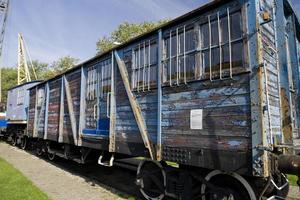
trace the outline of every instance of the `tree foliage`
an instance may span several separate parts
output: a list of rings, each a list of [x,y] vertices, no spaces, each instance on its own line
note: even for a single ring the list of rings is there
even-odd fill
[[[168,18],[167,20],[163,20],[156,22],[151,22],[133,23],[125,22],[119,25],[117,29],[116,30],[112,32],[110,36],[105,36],[100,38],[96,44],[97,52],[98,54],[102,53],[111,49],[118,43],[124,43],[137,36],[143,34],[152,30],[165,23],[169,21]]]
[[[41,62],[37,60],[32,61],[32,64],[36,74],[38,80],[45,80],[55,76],[75,66],[78,61],[79,60],[70,56],[66,56],[66,57],[59,58],[59,59],[51,64]],[[2,85],[2,102],[6,103],[7,97],[7,91],[11,88],[17,85],[17,67],[13,68],[2,68],[2,77],[1,81]],[[32,68],[30,66],[30,70],[31,78],[34,79],[34,73]]]
[[[59,58],[58,61],[53,62],[50,67],[51,70],[54,74],[55,75],[62,73],[74,67],[79,60],[70,56],[66,56],[66,57]]]
[[[6,102],[7,96],[7,91],[11,88],[17,85],[17,70],[14,68],[2,68],[1,85],[2,83],[2,98],[3,102]]]
[[[34,68],[38,80],[42,80],[47,79],[53,76],[53,75],[49,68],[49,64],[48,63],[44,63],[37,60],[33,60],[35,61],[32,61],[33,69],[31,68],[30,67],[30,72],[32,76],[33,77],[34,77],[33,74],[33,70]]]

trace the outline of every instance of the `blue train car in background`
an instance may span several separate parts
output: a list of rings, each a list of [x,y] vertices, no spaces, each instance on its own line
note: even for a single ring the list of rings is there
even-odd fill
[[[6,113],[4,112],[0,112],[0,137],[1,135],[3,136],[5,134],[7,126],[6,115]]]
[[[20,144],[24,146],[26,142],[22,137],[27,126],[28,113],[29,99],[29,93],[28,89],[40,83],[40,81],[32,81],[14,87],[10,89],[9,88],[7,99],[7,111],[4,119],[3,121],[0,114],[0,128],[6,126],[6,132],[5,136],[9,136],[12,141],[13,145]]]

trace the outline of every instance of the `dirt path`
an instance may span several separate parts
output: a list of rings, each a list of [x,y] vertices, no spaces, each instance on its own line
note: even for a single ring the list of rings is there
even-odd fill
[[[48,194],[48,196],[54,200],[81,200],[85,199],[92,200],[110,200],[123,199],[120,192],[110,188],[100,186],[92,181],[78,176],[63,170],[49,163],[44,160],[37,157],[5,143],[0,143],[0,156],[19,170],[28,178],[38,187],[43,191]]]

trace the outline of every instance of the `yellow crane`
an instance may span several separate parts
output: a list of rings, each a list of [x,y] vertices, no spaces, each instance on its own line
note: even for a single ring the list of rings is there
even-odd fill
[[[23,83],[28,82],[32,80],[32,77],[35,81],[37,78],[37,77],[31,58],[28,49],[26,48],[25,41],[21,33],[19,33],[18,36],[18,85],[22,84]],[[30,69],[29,66],[31,67],[32,71],[32,73],[30,73]],[[27,57],[28,55],[29,62],[27,61]]]

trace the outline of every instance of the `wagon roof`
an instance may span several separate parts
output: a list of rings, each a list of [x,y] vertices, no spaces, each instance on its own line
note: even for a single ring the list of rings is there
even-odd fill
[[[40,82],[41,83],[45,81],[42,80],[34,80],[32,81],[23,83],[19,85],[9,88],[8,91],[13,90],[13,89],[21,87],[28,84],[36,83]],[[33,85],[32,87],[34,87]]]
[[[186,20],[193,17],[194,16],[199,14],[210,10],[217,7],[218,6],[234,0],[212,0],[212,1],[199,7],[199,8],[193,10],[166,23],[150,31],[143,34],[137,36],[133,38],[128,41],[116,46],[109,50],[101,53],[102,54],[98,54],[90,59],[86,60],[70,69],[53,77],[43,81],[40,84],[36,84],[38,85],[42,84],[46,82],[57,78],[63,75],[71,72],[78,69],[79,68],[85,64],[109,54],[109,53],[113,51],[121,48],[139,39],[141,39],[154,33],[163,28],[167,28],[175,24]],[[295,14],[296,18],[296,26],[299,34],[298,36],[300,39],[300,26],[299,19],[295,11],[295,9],[292,5],[290,1],[291,0],[284,0],[286,6]],[[34,85],[32,88],[35,87]]]

